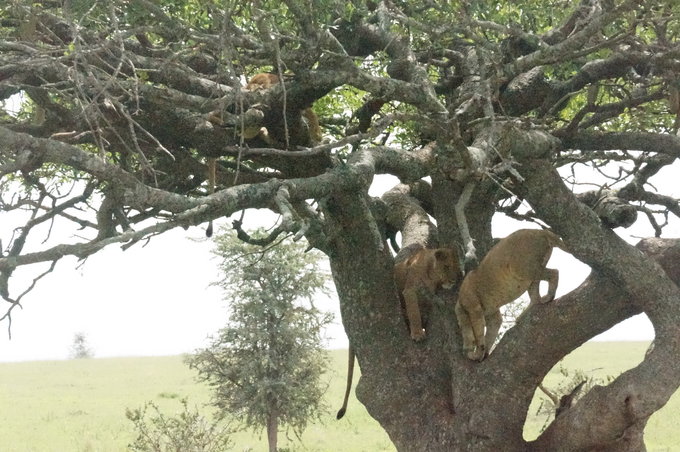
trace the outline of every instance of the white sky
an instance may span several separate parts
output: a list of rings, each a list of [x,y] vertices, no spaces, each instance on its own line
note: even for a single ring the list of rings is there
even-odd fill
[[[13,310],[12,339],[8,339],[7,322],[0,323],[0,361],[67,359],[75,332],[84,332],[96,357],[181,354],[208,345],[207,336],[216,332],[226,322],[226,305],[219,288],[209,285],[218,279],[217,262],[211,252],[211,241],[190,240],[204,238],[204,227],[192,227],[189,231],[177,229],[154,238],[145,247],[140,243],[124,252],[117,246],[112,246],[90,257],[78,268],[76,258],[63,258],[52,273],[38,283],[37,287],[22,300],[23,309]],[[561,270],[557,296],[576,288],[589,272],[589,268],[561,250],[556,250],[548,266]],[[637,316],[598,336],[595,340],[652,340],[654,331],[645,316]],[[319,299],[316,306],[335,313],[335,323],[327,330],[330,348],[347,348],[347,340],[340,323],[337,299]],[[502,220],[494,223],[494,236],[503,237],[519,227],[527,227],[511,220]],[[616,230],[621,235],[653,236],[645,219],[628,230]],[[11,223],[5,214],[0,211],[0,238],[8,244]],[[673,220],[672,226],[666,229],[664,237],[680,237],[679,221]],[[18,270],[15,278],[9,281],[15,296],[22,279]],[[662,177],[671,185],[677,168]],[[392,179],[382,179],[381,186],[391,186]],[[639,239],[627,237],[632,244]]]

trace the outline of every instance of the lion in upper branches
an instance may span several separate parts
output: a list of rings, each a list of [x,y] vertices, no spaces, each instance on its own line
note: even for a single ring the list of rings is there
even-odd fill
[[[322,142],[322,134],[318,117],[311,107],[295,111],[289,111],[285,118],[282,110],[277,109],[273,110],[264,105],[265,108],[257,108],[264,113],[263,125],[252,126],[246,125],[242,130],[238,130],[242,137],[250,146],[266,146],[278,148],[286,148],[290,146],[314,146]],[[270,89],[281,82],[279,76],[271,73],[258,73],[250,78],[243,89],[252,92]],[[221,117],[223,113],[220,109],[209,113],[207,118],[211,123],[221,126],[226,126]],[[262,107],[261,103],[252,106]]]
[[[322,135],[318,117],[311,108],[307,108],[301,111],[301,115],[302,123],[296,126],[294,124],[288,131],[288,135],[292,137],[303,137],[296,140],[308,145],[314,145],[320,143],[322,139]],[[266,127],[247,129],[244,132],[244,138],[249,140],[258,137],[271,146],[276,147],[280,147],[286,142],[285,131],[277,127],[270,130]],[[244,89],[251,91],[266,90],[276,85],[280,82],[279,76],[271,73],[259,73],[250,78]]]
[[[287,135],[292,143],[307,146],[312,146],[321,142],[322,134],[318,118],[312,108],[306,108],[300,112],[300,120],[297,124],[293,121],[289,126],[288,121],[281,121],[283,114],[275,114],[270,115],[273,119],[267,121],[268,126],[246,127],[241,131],[243,139],[252,142],[258,141],[267,146],[279,148],[286,147]],[[269,73],[258,73],[249,79],[244,89],[250,91],[267,90],[279,83],[279,76]],[[209,157],[206,166],[208,185],[208,194],[213,194],[215,190],[216,178],[217,158]],[[222,126],[221,111],[213,111],[208,116],[208,120],[212,123]],[[212,220],[205,231],[207,237],[211,237],[213,232]]]

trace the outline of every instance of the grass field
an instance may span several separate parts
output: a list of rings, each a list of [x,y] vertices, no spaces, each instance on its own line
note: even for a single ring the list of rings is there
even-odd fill
[[[179,398],[188,397],[191,406],[201,406],[209,400],[208,388],[195,383],[193,374],[179,357],[148,357],[14,363],[0,363],[0,452],[122,452],[133,438],[132,423],[125,418],[125,409],[141,407],[146,401],[152,400],[166,413],[171,414],[181,409]],[[395,450],[387,436],[356,400],[351,400],[348,413],[341,422],[334,419],[344,388],[346,351],[331,351],[332,369],[328,376],[327,403],[330,411],[324,421],[310,426],[300,441],[288,440],[281,434],[280,447],[293,451],[326,451],[371,452]],[[568,369],[582,369],[590,376],[606,379],[608,375],[614,376],[640,362],[647,347],[646,343],[596,343],[587,344],[566,358],[563,364]],[[648,452],[680,451],[680,394],[676,394],[666,406],[649,420],[646,435]],[[265,438],[249,432],[234,435],[235,451],[266,451]],[[524,436],[529,439],[537,435],[545,421],[545,415],[536,416],[539,403],[536,399],[530,410]],[[564,378],[558,369],[553,369],[544,382],[549,387],[556,387]],[[206,406],[205,414],[212,410]]]

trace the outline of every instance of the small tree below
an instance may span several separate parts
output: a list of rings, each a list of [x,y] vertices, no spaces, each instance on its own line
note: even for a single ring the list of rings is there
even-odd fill
[[[265,249],[244,243],[229,234],[216,237],[217,248],[215,253],[223,258],[221,265],[222,280],[217,283],[225,290],[225,298],[230,301],[230,319],[225,328],[220,330],[210,346],[187,358],[188,364],[199,372],[199,379],[209,383],[213,389],[213,403],[223,416],[232,416],[246,428],[266,429],[270,452],[276,451],[278,432],[281,426],[293,430],[299,437],[309,421],[323,413],[322,396],[325,390],[319,381],[327,365],[326,355],[321,346],[321,332],[323,327],[331,321],[331,316],[314,308],[313,296],[326,290],[328,274],[320,269],[318,253],[304,253],[304,247],[287,240]]]
[[[205,419],[198,411],[189,409],[187,399],[181,399],[183,411],[175,416],[165,416],[153,402],[147,402],[142,409],[126,410],[126,416],[134,425],[137,437],[128,447],[131,452],[222,452],[228,450],[232,445],[227,428],[218,425],[216,421],[211,422]],[[152,409],[153,413],[147,415],[148,408]]]
[[[94,357],[94,351],[89,347],[85,333],[81,332],[76,332],[74,336],[69,355],[70,359],[86,359]]]

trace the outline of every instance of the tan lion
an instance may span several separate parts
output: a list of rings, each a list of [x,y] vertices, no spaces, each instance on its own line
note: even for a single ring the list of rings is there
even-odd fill
[[[318,117],[311,108],[305,108],[301,113],[307,126],[310,143],[310,145],[318,144],[322,139],[322,132],[320,126]],[[251,91],[267,90],[280,82],[278,75],[269,73],[258,73],[249,80],[245,87],[246,90]],[[260,128],[252,128],[244,130],[244,139],[252,139],[259,135],[267,144],[274,146],[283,141],[282,137],[274,138],[270,134],[266,127]]]
[[[455,310],[463,339],[463,350],[470,359],[480,361],[486,357],[496,338],[502,322],[500,307],[516,299],[527,290],[530,298],[530,304],[550,302],[555,296],[559,274],[557,270],[545,268],[554,246],[567,251],[565,245],[558,236],[547,230],[523,229],[514,232],[494,245],[477,268],[469,272],[461,284]],[[542,280],[548,281],[548,293],[542,299],[539,292],[539,286]]]
[[[289,139],[297,138],[293,144],[308,146],[313,146],[320,143],[323,137],[318,117],[311,107],[301,110],[301,122],[288,122],[284,121],[284,125],[289,128],[287,135]],[[246,126],[242,131],[243,139],[248,140],[259,139],[267,145],[274,147],[283,147],[286,141],[285,130],[269,130],[264,126]],[[249,79],[244,89],[251,92],[264,90],[268,90],[279,83],[279,78],[276,74],[266,73],[258,73]],[[225,126],[222,117],[222,111],[216,110],[207,114],[207,121],[219,126]],[[279,118],[270,119],[269,123],[277,123]],[[281,113],[272,112],[274,116]],[[248,116],[249,110],[245,115]]]
[[[440,288],[450,288],[458,281],[461,273],[456,251],[450,248],[422,249],[418,250],[410,257],[395,265],[394,270],[395,281],[408,320],[411,338],[417,341],[423,339],[425,335],[425,331],[423,327],[423,313],[427,304],[423,298],[425,290],[431,296]],[[348,353],[348,367],[346,389],[342,406],[336,415],[337,419],[341,419],[345,415],[352,384],[355,357],[354,350],[350,345]]]
[[[424,248],[419,250],[407,259],[395,265],[394,272],[395,280],[409,325],[411,339],[417,341],[422,340],[425,336],[424,324],[423,319],[429,310],[428,295],[432,295],[440,288],[451,288],[459,279],[461,271],[456,251],[451,248],[444,248],[430,249]]]

